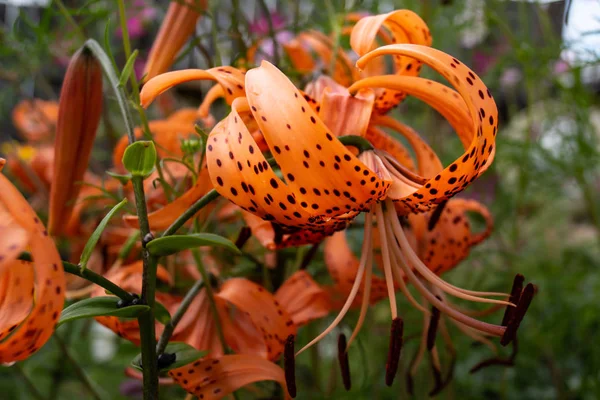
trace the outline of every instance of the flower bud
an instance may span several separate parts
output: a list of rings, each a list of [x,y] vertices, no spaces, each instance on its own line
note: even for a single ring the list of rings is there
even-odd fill
[[[60,96],[55,142],[54,177],[51,187],[49,218],[49,232],[54,235],[60,234],[63,227],[69,219],[81,187],[80,183],[86,171],[101,113],[102,101],[102,71],[101,66],[90,50],[84,47],[77,51],[72,58],[67,69]]]

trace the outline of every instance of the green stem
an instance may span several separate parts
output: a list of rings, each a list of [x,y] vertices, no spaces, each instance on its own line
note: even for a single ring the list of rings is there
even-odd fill
[[[146,203],[143,185],[143,177],[139,176],[133,176],[132,181],[140,229],[140,233],[142,240],[142,253],[143,267],[141,300],[142,304],[147,304],[150,308],[149,312],[143,314],[138,317],[138,321],[140,328],[141,349],[143,370],[143,396],[144,400],[158,400],[158,369],[156,351],[155,319],[154,312],[157,263],[155,258],[151,256],[145,248],[145,242],[150,234]]]
[[[72,366],[75,373],[81,382],[86,388],[93,398],[97,400],[103,400],[102,396],[96,391],[93,384],[89,378],[85,373],[81,367],[77,362],[72,356],[69,351],[67,347],[60,337],[56,333],[53,337],[58,345],[60,350],[64,357]]]
[[[228,348],[223,331],[218,311],[216,304],[212,287],[210,283],[210,277],[202,261],[198,250],[194,249],[192,252],[193,257],[197,265],[203,280],[206,284],[204,285],[209,303],[210,310],[214,320],[218,336],[224,351],[227,352]]]
[[[177,325],[185,313],[196,296],[204,286],[204,280],[198,280],[189,290],[186,294],[179,307],[167,325],[166,325],[158,343],[156,352],[159,355],[163,353]]]
[[[100,286],[127,302],[133,301],[134,297],[129,293],[120,287],[104,277],[88,269],[82,271],[78,265],[66,261],[62,261],[64,271],[73,275],[75,275]],[[22,252],[19,257],[19,259],[27,261],[32,261],[31,254],[27,252]]]
[[[20,364],[15,364],[15,369],[23,380],[28,388],[33,398],[37,399],[38,400],[45,400],[45,398],[38,390],[34,385],[30,378],[26,375],[23,369]]]
[[[206,194],[198,200],[172,223],[163,234],[163,237],[167,236],[172,235],[197,213],[199,211],[204,207],[214,200],[220,196],[218,192],[213,189]]]

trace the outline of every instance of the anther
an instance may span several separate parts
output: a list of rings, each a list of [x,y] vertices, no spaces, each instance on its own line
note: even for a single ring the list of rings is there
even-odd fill
[[[536,287],[530,283],[525,288],[522,292],[515,311],[511,313],[510,319],[507,324],[506,329],[502,337],[500,342],[502,346],[506,346],[508,344],[514,339],[519,326],[531,302],[536,291]]]
[[[252,235],[250,227],[244,226],[240,231],[237,238],[235,242],[236,248],[241,249],[249,239]]]
[[[150,232],[144,236],[142,240],[142,246],[145,248],[148,243],[154,239],[154,235]]]
[[[432,307],[430,320],[427,335],[427,348],[430,352],[435,345],[435,340],[440,317],[440,311],[436,307]]]
[[[442,380],[442,377],[441,372],[436,365],[435,365],[432,360],[432,366],[434,381],[434,385],[433,389],[429,392],[429,396],[434,396],[440,392],[445,386]]]
[[[295,367],[295,358],[294,339],[294,335],[289,335],[286,340],[284,350],[284,367],[285,377],[288,393],[292,398],[296,398],[296,390]]]
[[[517,274],[514,279],[509,301],[514,304],[518,304],[521,294],[524,280],[524,276],[520,274]],[[502,321],[501,325],[506,327],[511,317],[515,311],[515,307],[507,306]]]
[[[347,343],[345,334],[340,333],[338,340],[338,359],[342,376],[342,380],[345,388],[347,391],[351,389],[351,379],[347,348]]]
[[[428,231],[432,231],[435,227],[439,220],[442,214],[447,203],[447,199],[439,204],[431,214],[430,218],[428,222]]]
[[[403,320],[399,317],[392,320],[390,343],[386,367],[386,385],[391,386],[395,377],[399,363],[403,341]]]

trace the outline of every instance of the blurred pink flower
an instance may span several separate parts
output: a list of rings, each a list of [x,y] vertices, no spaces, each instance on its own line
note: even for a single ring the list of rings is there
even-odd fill
[[[249,32],[259,35],[265,35],[269,34],[269,23],[267,17],[262,16],[256,20],[249,25]],[[274,32],[284,28],[286,24],[285,17],[276,12],[272,12],[269,17],[272,21]]]
[[[134,0],[131,8],[130,9],[130,15],[127,21],[127,29],[131,39],[136,39],[144,35],[146,26],[156,15],[156,9],[145,1],[147,0]],[[116,32],[117,37],[122,37],[122,32],[119,26]]]

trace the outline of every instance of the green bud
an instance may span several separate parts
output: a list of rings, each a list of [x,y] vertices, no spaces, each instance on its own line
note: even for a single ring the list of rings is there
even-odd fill
[[[153,141],[136,141],[128,146],[125,151],[122,159],[124,167],[134,176],[141,176],[146,177],[151,174],[154,169],[157,156],[156,150]]]

